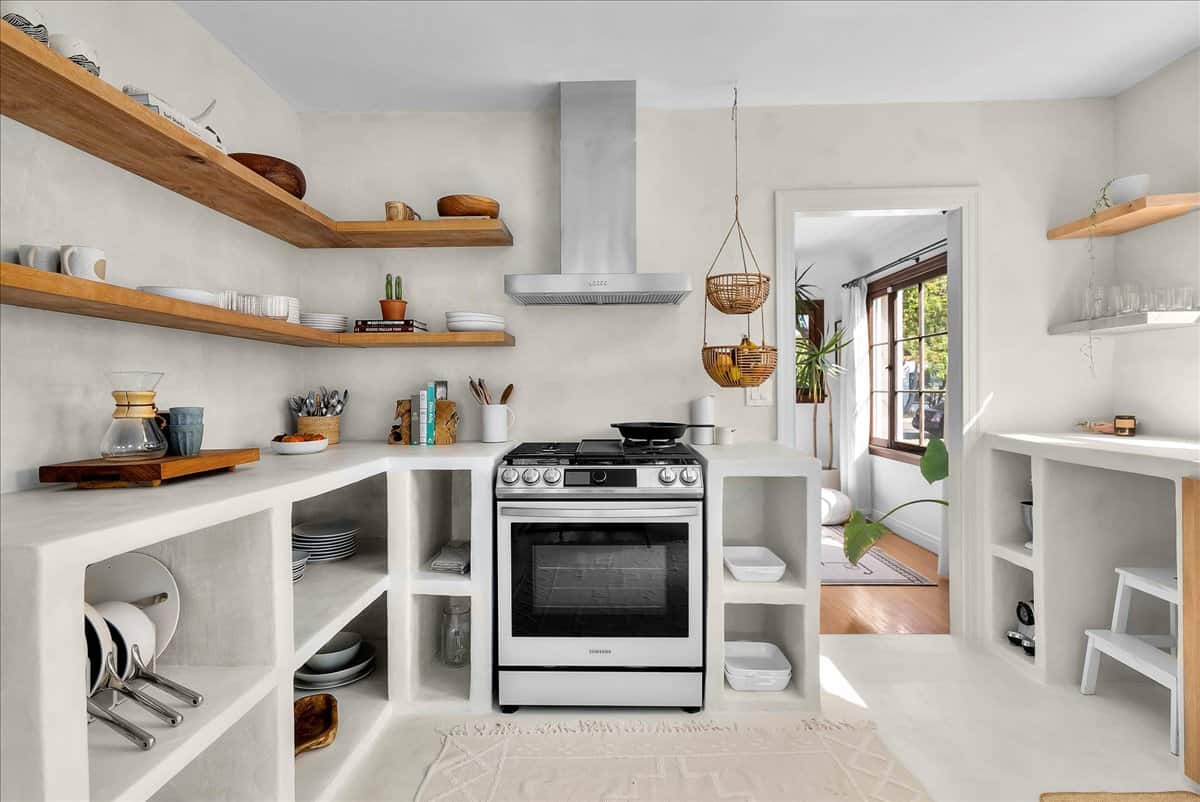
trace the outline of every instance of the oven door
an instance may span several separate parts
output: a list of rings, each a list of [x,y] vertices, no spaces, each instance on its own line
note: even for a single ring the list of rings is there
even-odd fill
[[[703,518],[701,501],[584,501],[564,502],[506,501],[497,504],[497,592],[499,667],[699,667],[703,665]]]

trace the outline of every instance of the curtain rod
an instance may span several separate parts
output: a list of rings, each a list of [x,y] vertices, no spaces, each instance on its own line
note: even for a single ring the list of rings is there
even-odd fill
[[[841,285],[844,288],[848,288],[858,282],[914,259],[919,262],[919,257],[931,251],[942,247],[947,244],[948,240],[944,238],[895,260],[881,267],[874,269],[847,282]]]

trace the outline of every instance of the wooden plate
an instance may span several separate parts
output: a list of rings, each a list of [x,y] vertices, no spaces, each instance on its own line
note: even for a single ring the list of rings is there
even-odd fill
[[[441,197],[437,202],[437,209],[440,217],[454,217],[473,216],[493,218],[499,218],[500,205],[497,200],[485,196],[468,194],[458,194]]]
[[[249,153],[230,153],[230,157],[301,200],[306,192],[306,180],[304,174],[297,165],[280,158],[263,154]]]
[[[305,696],[294,702],[294,729],[295,755],[310,750],[326,747],[335,740],[338,727],[338,714],[336,697],[327,693]]]

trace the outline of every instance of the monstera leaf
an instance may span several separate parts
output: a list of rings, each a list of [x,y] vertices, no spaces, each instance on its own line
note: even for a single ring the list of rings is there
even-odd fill
[[[869,522],[860,510],[854,510],[850,518],[844,526],[844,553],[851,564],[856,565],[872,546],[882,538],[887,531],[880,522]]]
[[[927,482],[931,484],[947,478],[949,474],[949,466],[948,453],[944,441],[940,439],[934,438],[929,441],[920,462],[920,471]]]

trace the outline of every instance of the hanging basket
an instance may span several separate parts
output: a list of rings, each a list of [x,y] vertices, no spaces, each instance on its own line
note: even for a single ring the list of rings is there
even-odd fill
[[[702,350],[702,358],[705,369],[712,380],[722,387],[735,388],[757,387],[765,382],[774,372],[777,366],[778,354],[774,346],[759,345],[749,348],[744,345],[734,346],[704,346]]]
[[[761,308],[769,296],[770,284],[770,277],[760,272],[726,273],[706,277],[706,294],[709,302],[720,312],[732,315],[749,314]]]

